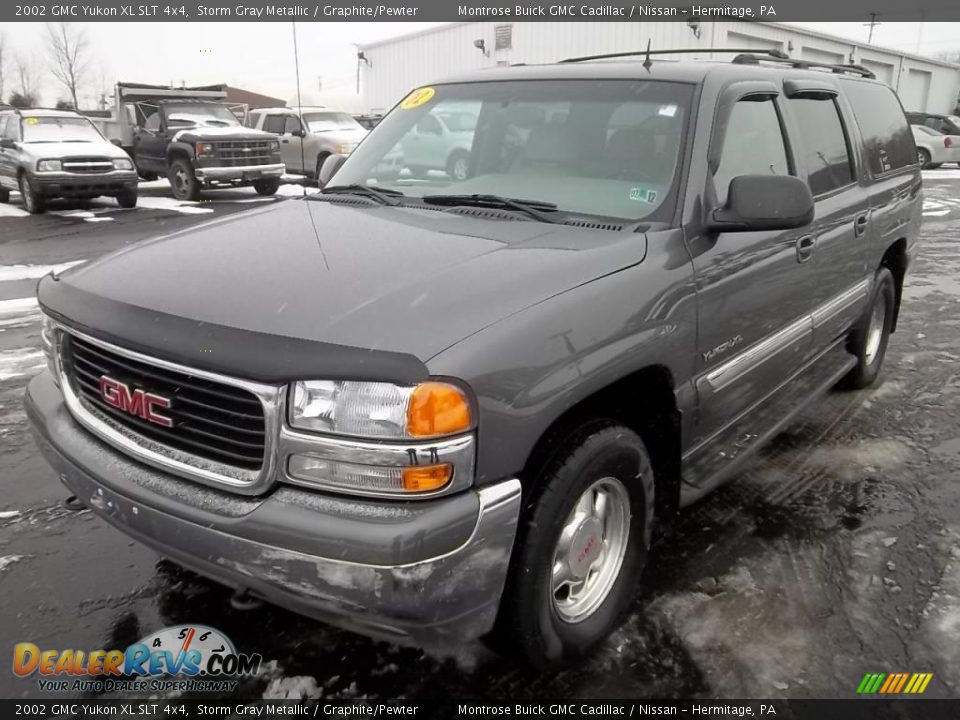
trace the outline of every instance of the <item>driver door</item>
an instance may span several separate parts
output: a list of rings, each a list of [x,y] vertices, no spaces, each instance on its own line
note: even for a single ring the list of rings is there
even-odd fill
[[[283,117],[283,127],[280,141],[281,157],[288,171],[292,171],[299,174],[305,174],[305,163],[309,165],[309,160],[306,156],[306,151],[303,146],[304,140],[300,119],[296,115],[288,114]]]

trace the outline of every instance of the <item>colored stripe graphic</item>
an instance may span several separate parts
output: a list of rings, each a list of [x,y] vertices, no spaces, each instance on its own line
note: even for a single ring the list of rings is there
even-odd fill
[[[866,673],[856,689],[857,694],[923,694],[933,677],[933,673]]]

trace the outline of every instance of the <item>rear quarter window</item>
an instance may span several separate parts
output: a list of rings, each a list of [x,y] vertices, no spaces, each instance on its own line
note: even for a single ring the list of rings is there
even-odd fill
[[[877,83],[851,80],[844,80],[842,85],[852,108],[864,142],[867,165],[874,176],[893,172],[916,163],[915,144],[902,107],[895,93],[888,86]]]

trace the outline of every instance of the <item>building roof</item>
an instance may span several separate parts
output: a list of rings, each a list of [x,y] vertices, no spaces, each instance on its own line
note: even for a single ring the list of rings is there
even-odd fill
[[[284,107],[287,103],[281,99],[272,97],[246,90],[232,87],[228,85],[217,86],[227,92],[226,102],[248,105],[250,109],[269,108]]]

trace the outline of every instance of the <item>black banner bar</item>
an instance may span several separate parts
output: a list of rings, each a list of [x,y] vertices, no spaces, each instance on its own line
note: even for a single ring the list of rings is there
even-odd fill
[[[121,0],[87,0],[83,2],[56,0],[27,0],[0,5],[0,22],[31,21],[199,22],[212,21],[270,22],[407,21],[531,20],[542,21],[703,21],[726,20],[782,21],[864,21],[877,16],[884,22],[960,20],[960,3],[955,0],[847,0],[840,2],[833,0],[730,0],[655,0],[628,2],[621,0],[578,0],[574,2],[543,2],[485,3],[481,0],[297,0],[269,2],[261,0],[172,0],[168,2],[130,3]]]
[[[157,699],[143,700],[82,700],[61,698],[46,700],[0,700],[0,716],[6,720],[14,718],[149,718],[153,719],[218,718],[251,718],[289,720],[293,718],[407,718],[451,720],[457,718],[559,718],[573,720],[612,718],[682,717],[697,720],[704,718],[765,718],[781,720],[883,720],[887,718],[902,720],[955,720],[960,714],[960,700],[912,699],[884,700],[863,699],[843,700],[568,700],[502,702],[483,700],[390,701],[374,700],[339,701],[313,700],[300,702],[260,700],[254,701]]]

